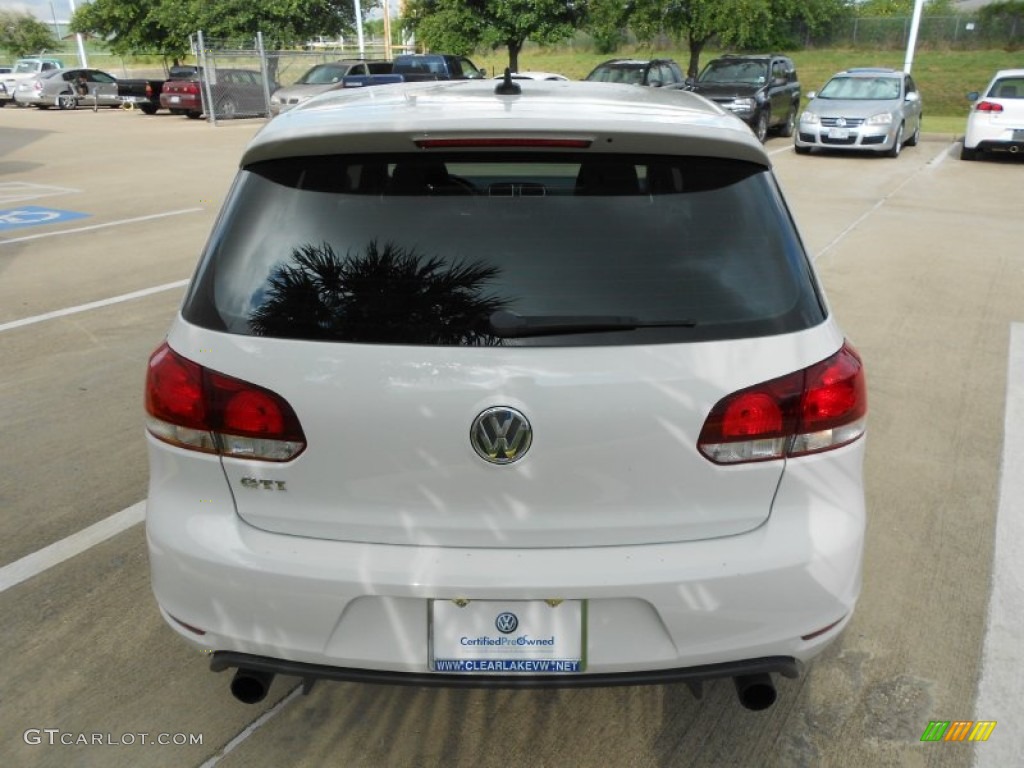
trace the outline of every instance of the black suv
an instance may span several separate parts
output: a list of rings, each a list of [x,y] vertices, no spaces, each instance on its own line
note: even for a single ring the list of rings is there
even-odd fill
[[[776,54],[736,55],[731,54],[709,61],[696,80],[687,80],[688,89],[702,95],[734,113],[750,126],[760,141],[764,141],[769,130],[777,130],[780,136],[789,137],[793,135],[800,102],[800,87],[794,62],[788,57]]]
[[[654,87],[661,87],[683,84],[684,78],[681,69],[675,60],[665,59],[640,60],[636,59],[615,59],[601,63],[586,76],[585,80],[590,81],[644,85]]]

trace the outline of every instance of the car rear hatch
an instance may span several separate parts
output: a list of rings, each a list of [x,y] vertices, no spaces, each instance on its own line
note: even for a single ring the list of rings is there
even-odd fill
[[[302,433],[297,455],[277,462],[230,455],[221,460],[241,518],[259,529],[343,541],[483,547],[593,546],[693,540],[747,532],[766,521],[786,462],[782,458],[722,465],[697,448],[715,403],[739,390],[804,368],[833,354],[843,343],[823,308],[810,269],[770,172],[752,163],[692,157],[605,157],[598,165],[572,152],[505,155],[481,153],[304,157],[256,163],[241,172],[168,343],[184,358],[275,394],[292,408]]]

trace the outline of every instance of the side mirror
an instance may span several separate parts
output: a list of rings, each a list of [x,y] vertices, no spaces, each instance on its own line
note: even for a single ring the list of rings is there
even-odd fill
[[[980,96],[979,92],[975,91],[967,93],[966,97],[969,101],[973,102],[979,100]]]
[[[920,96],[918,92],[914,91],[906,94],[905,100],[912,103],[920,100]]]
[[[651,87],[660,87],[662,86],[662,82],[660,80],[654,79],[648,81],[648,85]]]
[[[815,99],[817,95],[817,91],[809,91],[806,95],[807,100],[809,101]]]

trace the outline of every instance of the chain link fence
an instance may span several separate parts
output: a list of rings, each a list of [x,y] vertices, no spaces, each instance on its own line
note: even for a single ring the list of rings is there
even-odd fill
[[[252,41],[238,42],[208,39],[200,32],[194,37],[194,48],[199,68],[199,78],[202,90],[204,114],[211,123],[238,118],[265,117],[270,116],[270,97],[278,88],[293,84],[315,65],[340,60],[373,59],[391,58],[398,50],[398,46],[386,46],[383,42],[364,44],[361,50],[353,46],[345,44],[313,50],[266,50],[261,33]]]
[[[973,50],[1024,47],[1024,20],[1014,17],[986,22],[975,16],[958,15],[954,16],[921,16],[916,44],[921,47]],[[794,27],[793,42],[807,48],[825,48],[832,47],[898,49],[905,48],[909,41],[912,17],[854,17],[835,21],[826,31],[812,33],[799,23]]]

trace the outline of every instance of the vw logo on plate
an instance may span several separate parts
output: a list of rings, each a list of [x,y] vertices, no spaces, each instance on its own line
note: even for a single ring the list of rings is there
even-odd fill
[[[502,612],[495,618],[495,626],[501,633],[506,634],[514,632],[518,626],[518,618],[514,613],[508,612]]]
[[[529,449],[532,443],[532,428],[526,417],[519,411],[510,407],[501,406],[487,409],[478,415],[472,424],[470,436],[472,446],[478,455],[486,461],[496,464],[509,464],[521,458]]]

